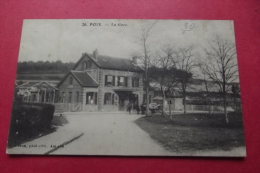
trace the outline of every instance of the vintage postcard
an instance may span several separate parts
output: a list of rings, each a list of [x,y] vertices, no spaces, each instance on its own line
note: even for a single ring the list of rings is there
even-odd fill
[[[132,156],[203,156],[242,157],[246,156],[237,58],[233,21],[227,20],[123,20],[82,19],[78,20],[24,20],[23,25],[13,103],[7,149],[7,154],[76,155],[109,155]]]

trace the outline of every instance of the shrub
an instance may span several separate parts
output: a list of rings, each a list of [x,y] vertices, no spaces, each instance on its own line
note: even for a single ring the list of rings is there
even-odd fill
[[[36,103],[14,103],[13,106],[11,121],[11,125],[16,131],[20,129],[40,129],[45,128],[50,126],[52,121],[55,108],[54,106],[50,104]]]

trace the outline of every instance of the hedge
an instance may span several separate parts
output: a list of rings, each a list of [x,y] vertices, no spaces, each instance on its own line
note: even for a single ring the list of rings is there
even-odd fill
[[[11,126],[15,129],[17,130],[21,128],[24,129],[39,129],[49,127],[53,118],[53,116],[55,109],[54,105],[41,103],[14,103],[13,105],[11,121]]]

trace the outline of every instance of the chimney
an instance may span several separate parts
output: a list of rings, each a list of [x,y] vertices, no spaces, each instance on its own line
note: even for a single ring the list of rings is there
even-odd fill
[[[93,55],[94,59],[98,60],[98,51],[97,48],[94,52],[93,50]]]
[[[137,65],[137,61],[138,57],[137,56],[133,56],[135,57],[132,57],[132,62],[136,65]]]

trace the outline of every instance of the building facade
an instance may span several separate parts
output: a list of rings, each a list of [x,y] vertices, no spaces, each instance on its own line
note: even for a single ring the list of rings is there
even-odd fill
[[[92,55],[85,53],[82,56],[71,71],[62,79],[58,85],[59,91],[59,103],[71,103],[80,105],[82,111],[121,111],[126,110],[126,105],[130,102],[134,104],[141,104],[143,100],[143,74],[144,70],[139,66],[137,64],[137,59],[135,56],[132,60],[115,58],[106,56],[99,56],[97,50],[95,50]]]

